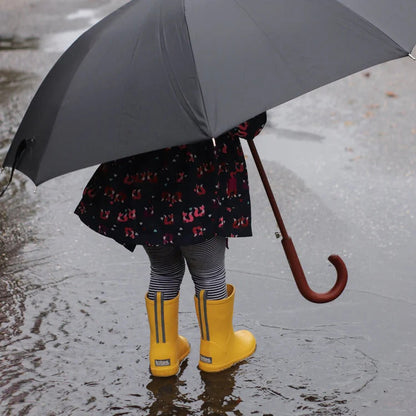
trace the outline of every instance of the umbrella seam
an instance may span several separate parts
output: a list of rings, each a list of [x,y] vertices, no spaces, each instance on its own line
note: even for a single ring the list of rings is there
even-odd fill
[[[412,50],[408,51],[403,47],[389,35],[369,20],[360,14],[359,14],[351,8],[346,5],[338,0],[335,1],[339,4],[339,5],[347,10],[348,10],[358,17],[361,21],[366,23],[374,28],[379,32],[389,39],[401,50],[403,51],[404,56],[408,55]]]
[[[160,47],[163,52],[162,55],[163,63],[165,66],[166,73],[169,79],[170,85],[177,95],[175,97],[177,103],[186,113],[192,121],[199,129],[203,133],[204,137],[209,136],[206,127],[210,130],[207,121],[205,106],[202,99],[203,104],[201,111],[203,114],[205,126],[201,126],[198,122],[198,118],[192,109],[192,104],[190,104],[190,97],[187,96],[183,90],[181,83],[176,75],[174,67],[172,64],[168,51],[166,39],[168,38],[164,31],[165,27],[162,15],[162,10],[160,9],[159,19],[160,25],[158,29],[160,36]],[[189,50],[190,48],[192,50],[188,35]],[[196,76],[195,62],[193,62]],[[199,87],[200,95],[198,98],[202,95]],[[181,0],[181,5],[184,0]]]
[[[248,12],[238,0],[234,0],[234,2],[240,9],[244,11],[244,12],[255,25],[271,47],[272,49],[276,51],[282,61],[289,67],[292,67],[289,63],[284,57],[280,51],[276,48],[275,47],[273,43],[270,39],[266,32],[264,32],[254,18]],[[295,79],[297,83],[299,83],[303,88],[307,88],[306,87],[301,79],[296,75],[296,71],[293,69],[290,73]]]
[[[68,91],[72,82],[78,73],[81,65],[86,59],[91,52],[91,48],[89,45],[90,40],[87,36],[95,31],[102,31],[103,22],[109,20],[114,17],[127,12],[132,3],[133,2],[129,2],[105,17],[97,24],[92,26],[78,37],[58,60],[42,82],[41,86],[58,63],[63,59],[66,52],[77,45],[88,44],[88,51],[82,58],[77,67],[74,71],[69,82],[65,90],[62,94],[62,102],[67,97]],[[47,144],[39,159],[38,168],[33,181],[35,185],[39,185],[53,178],[47,177],[50,175],[40,174],[40,167],[43,161],[46,157],[49,142],[55,130],[58,118],[62,108],[59,108],[56,113],[53,124],[51,126]],[[79,168],[81,169],[92,165],[90,163]],[[40,179],[41,177],[45,177],[45,179]],[[34,139],[36,142],[36,135]],[[100,24],[100,27],[96,26]]]
[[[192,46],[190,33],[187,18],[186,12],[185,3],[186,0],[182,0],[182,6],[185,24],[187,36],[189,41],[192,61],[194,65],[196,76],[197,83],[201,98],[203,111],[209,132],[213,131],[209,121],[207,109],[203,92],[200,82],[196,61],[194,53]]]

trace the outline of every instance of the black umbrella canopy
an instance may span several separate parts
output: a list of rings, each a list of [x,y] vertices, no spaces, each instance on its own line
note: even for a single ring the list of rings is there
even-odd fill
[[[408,55],[416,41],[416,0],[173,0],[133,0],[98,23],[84,34],[63,54],[42,83],[23,119],[4,162],[5,167],[17,162],[17,168],[38,184],[65,173],[102,162],[170,146],[195,142],[217,136],[248,118],[321,86],[373,65]],[[17,149],[22,141],[26,141],[26,150],[17,158]]]

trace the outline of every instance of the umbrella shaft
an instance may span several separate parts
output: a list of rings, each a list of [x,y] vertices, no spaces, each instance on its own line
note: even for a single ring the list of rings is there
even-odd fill
[[[278,227],[282,235],[283,239],[289,238],[288,234],[285,227],[284,223],[277,205],[276,201],[266,174],[254,143],[254,140],[248,140],[248,144],[255,162],[257,168],[263,184],[270,203],[272,209],[276,219]]]

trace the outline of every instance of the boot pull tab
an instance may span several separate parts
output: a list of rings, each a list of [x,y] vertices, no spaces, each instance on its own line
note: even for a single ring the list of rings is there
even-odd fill
[[[164,296],[163,292],[157,292],[156,297],[154,301],[154,309],[156,336],[156,343],[166,343],[165,325],[164,312]]]
[[[208,324],[207,311],[207,294],[205,289],[204,289],[199,292],[198,299],[198,308],[200,323],[201,334],[201,338],[207,340],[205,341],[210,341],[209,328]]]

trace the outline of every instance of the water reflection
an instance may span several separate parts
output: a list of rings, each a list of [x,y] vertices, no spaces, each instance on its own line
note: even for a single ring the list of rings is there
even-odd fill
[[[180,388],[181,387],[186,385],[186,381],[182,379],[183,374],[188,364],[188,358],[182,364],[178,375],[176,376],[164,378],[151,377],[152,381],[145,387],[152,393],[154,400],[152,404],[143,410],[146,410],[149,416],[156,415],[181,415],[185,416],[190,414],[190,407],[185,405],[191,401],[185,395],[181,393]]]
[[[183,363],[178,375],[174,377],[164,378],[151,377],[152,381],[146,386],[149,392],[151,392],[153,400],[152,404],[144,409],[148,415],[184,415],[196,414],[196,405],[201,409],[197,413],[205,416],[212,415],[216,416],[232,414],[241,402],[241,398],[234,394],[235,382],[235,375],[238,373],[239,365],[219,373],[206,373],[199,371],[201,382],[197,389],[200,393],[196,398],[189,394],[187,387],[194,389],[198,386],[186,386],[190,382],[183,375],[187,365],[187,360]]]
[[[24,323],[25,307],[25,301],[26,299],[24,287],[21,287],[19,280],[5,270],[4,266],[1,262],[3,260],[7,261],[7,257],[3,256],[0,260],[0,272],[2,277],[0,280],[0,347],[2,351],[2,359],[0,363],[0,374],[1,386],[6,387],[2,391],[0,397],[0,401],[4,404],[13,402],[17,397],[22,401],[26,395],[23,386],[26,382],[30,381],[30,375],[27,374],[24,363],[28,352],[17,349],[15,344],[23,341],[21,329]]]
[[[201,372],[201,378],[203,382],[202,390],[204,391],[197,397],[203,402],[201,409],[203,411],[203,415],[226,415],[234,411],[241,402],[241,398],[233,394],[235,385],[235,375],[238,371],[240,364],[233,367],[219,373],[207,373]]]
[[[15,178],[9,189],[0,200],[0,348],[1,352],[0,371],[0,401],[10,414],[14,405],[21,404],[22,414],[27,414],[32,405],[24,405],[25,399],[31,392],[34,382],[33,371],[40,364],[38,352],[44,349],[44,340],[36,338],[36,326],[29,335],[25,329],[27,307],[26,303],[28,295],[27,282],[21,275],[22,264],[19,252],[24,245],[33,239],[29,222],[35,211],[36,207],[30,194],[22,198],[26,181],[22,175],[16,174]],[[1,69],[0,77],[0,165],[17,126],[20,112],[16,98],[16,94],[21,92],[32,82],[33,76],[24,72],[5,69]],[[36,47],[36,38],[23,39],[11,36],[2,36],[0,40],[0,50],[15,49],[27,49]],[[9,170],[5,170],[0,177],[0,190],[8,180]],[[37,320],[39,328],[41,320]]]

